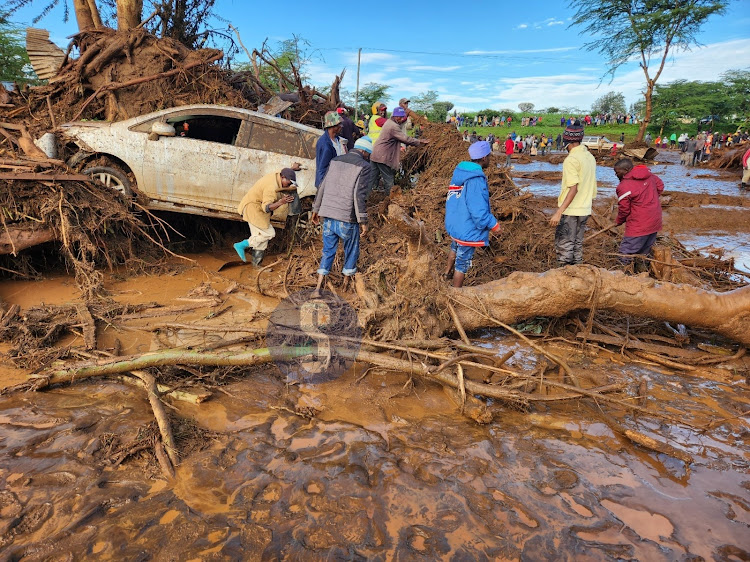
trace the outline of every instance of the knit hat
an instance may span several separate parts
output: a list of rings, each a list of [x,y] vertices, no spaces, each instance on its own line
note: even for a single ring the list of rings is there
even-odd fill
[[[478,160],[486,156],[491,153],[491,149],[490,144],[486,141],[477,141],[470,145],[468,150],[470,156],[472,160]]]
[[[324,119],[324,129],[336,126],[340,124],[342,120],[340,115],[334,111],[330,111],[325,114]]]
[[[280,173],[280,176],[289,180],[293,186],[297,186],[296,179],[296,172],[290,168],[283,168]]]
[[[373,144],[371,139],[369,136],[365,136],[358,139],[354,144],[354,149],[358,150],[362,150],[368,153],[372,154]]]
[[[404,109],[400,107],[396,107],[393,111],[392,116],[395,117],[406,117],[406,114]]]
[[[573,143],[579,143],[582,141],[584,134],[584,129],[579,120],[575,120],[573,124],[566,127],[563,136],[563,140],[564,144]]]

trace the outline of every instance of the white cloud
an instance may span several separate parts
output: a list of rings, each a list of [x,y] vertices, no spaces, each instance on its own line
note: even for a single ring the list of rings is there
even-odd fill
[[[534,57],[522,64],[521,77],[513,77],[499,68],[498,61],[481,60],[478,56],[467,64],[446,67],[420,63],[420,61],[403,59],[387,53],[367,53],[375,55],[368,65],[363,64],[360,84],[375,82],[389,85],[392,100],[432,90],[438,91],[441,99],[453,102],[459,111],[469,111],[492,107],[498,109],[508,107],[516,108],[518,103],[531,102],[539,109],[551,106],[588,108],[598,98],[610,91],[623,92],[627,105],[641,99],[645,81],[643,71],[634,62],[620,68],[611,84],[608,78],[601,80],[607,65],[593,66],[596,60],[574,62],[566,59],[577,47],[557,47],[542,49],[487,51],[467,51],[466,55],[517,55],[527,53],[554,53],[544,57],[559,61],[554,65],[558,72],[546,74],[539,67]],[[697,80],[717,80],[720,74],[730,69],[745,68],[750,57],[750,38],[710,44],[671,55],[657,83],[664,84],[678,79]],[[334,64],[321,64],[307,68],[315,84],[329,85],[341,68]],[[350,65],[342,86],[351,92],[356,88],[356,57],[354,66]],[[454,72],[458,79],[445,81],[443,72]],[[344,55],[343,60],[351,60]]]
[[[400,57],[390,53],[374,52],[363,52],[361,55],[361,64],[376,63],[387,64],[385,63],[393,64],[400,61]],[[347,63],[356,65],[358,61],[358,53],[354,52],[352,53],[348,53],[343,57]]]
[[[559,20],[552,20],[554,21],[550,21],[545,25],[549,26],[564,25],[564,22]]]
[[[460,66],[452,66],[446,67],[440,66],[420,65],[415,66],[410,66],[408,70],[421,71],[448,72],[450,72],[463,68]]]
[[[516,29],[524,29],[528,28],[528,24],[524,23],[517,25]]]

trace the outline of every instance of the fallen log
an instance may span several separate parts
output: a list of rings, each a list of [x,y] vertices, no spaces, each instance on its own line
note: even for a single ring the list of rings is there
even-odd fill
[[[627,349],[633,349],[669,355],[676,357],[695,360],[707,357],[707,354],[704,352],[676,347],[643,342],[636,339],[607,335],[580,332],[576,334],[576,338],[598,343],[601,343]]]
[[[706,328],[741,343],[750,344],[750,285],[722,293],[700,289],[695,287],[662,282],[643,276],[629,276],[619,271],[611,271],[586,265],[576,265],[550,270],[540,274],[535,273],[515,272],[503,279],[477,286],[457,289],[448,289],[464,328],[470,330],[494,325],[488,317],[512,324],[535,316],[558,317],[574,311],[594,308],[642,317],[659,319],[688,326]]]
[[[9,254],[15,255],[20,251],[30,247],[58,239],[55,233],[52,229],[44,227],[32,229],[26,228],[19,228],[11,226],[0,233],[0,255]]]

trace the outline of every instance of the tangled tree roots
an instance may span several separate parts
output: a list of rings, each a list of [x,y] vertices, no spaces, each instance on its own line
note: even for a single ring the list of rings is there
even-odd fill
[[[9,95],[9,109],[0,110],[4,121],[24,122],[35,137],[65,122],[82,119],[122,120],[169,107],[199,103],[218,104],[253,109],[268,101],[274,93],[259,85],[258,78],[251,73],[234,73],[217,64],[223,56],[222,51],[215,49],[192,50],[170,38],[158,38],[142,29],[115,31],[107,28],[79,33],[74,36],[71,46],[77,49],[80,55],[77,59],[67,58],[56,76],[45,86],[31,88]],[[296,94],[297,103],[283,113],[286,118],[319,127],[325,112],[339,106],[338,85],[341,79],[337,76],[330,95],[325,96],[291,78],[289,86],[299,83],[300,88]],[[259,53],[269,65],[276,63],[266,51]]]
[[[102,278],[99,266],[112,267],[133,257],[138,243],[149,239],[145,226],[129,211],[127,203],[120,194],[96,182],[69,173],[65,166],[47,161],[45,172],[32,174],[35,179],[0,180],[0,210],[2,214],[2,233],[0,237],[0,259],[4,270],[32,276],[35,272],[31,263],[17,254],[26,247],[48,241],[58,241],[68,264],[74,269],[77,283],[86,298],[91,298],[100,291]],[[29,161],[17,161],[17,167],[25,163],[31,170],[39,164]]]
[[[738,169],[742,168],[742,158],[744,154],[750,147],[750,143],[746,142],[734,147],[714,149],[711,155],[711,158],[705,166],[716,169]]]

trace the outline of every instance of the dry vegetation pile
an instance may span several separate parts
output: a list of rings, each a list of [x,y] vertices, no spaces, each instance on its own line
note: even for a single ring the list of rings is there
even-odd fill
[[[61,162],[0,159],[0,170],[11,166],[16,170],[28,170],[25,177],[34,179],[5,179],[0,182],[0,208],[3,230],[2,242],[9,252],[0,257],[0,263],[5,272],[24,277],[37,276],[44,270],[48,256],[41,252],[29,253],[20,250],[28,245],[27,240],[59,241],[58,251],[63,251],[66,264],[74,271],[77,283],[84,296],[90,298],[99,292],[102,279],[100,267],[109,267],[131,259],[147,250],[149,245],[153,247],[155,242],[140,219],[131,212],[126,201],[110,189],[79,175],[72,174]],[[60,260],[50,259],[56,265]]]
[[[0,110],[2,121],[23,122],[35,138],[65,122],[82,119],[116,121],[170,107],[199,103],[219,104],[254,109],[274,96],[252,72],[234,73],[216,64],[224,55],[219,49],[192,50],[169,38],[159,38],[141,29],[124,32],[103,29],[74,35],[71,45],[79,52],[78,58],[66,58],[57,76],[45,86],[24,89],[9,96],[9,107]],[[302,84],[297,70],[293,68],[293,75],[286,78],[286,86],[291,89],[297,87],[296,103],[284,113],[286,118],[319,127],[324,113],[337,107],[339,76],[334,82],[331,93],[325,96]],[[255,55],[271,67],[277,62],[265,50]]]
[[[750,143],[746,142],[734,147],[726,147],[712,150],[711,158],[705,165],[710,168],[717,169],[742,169],[742,158],[744,154],[750,147]]]

